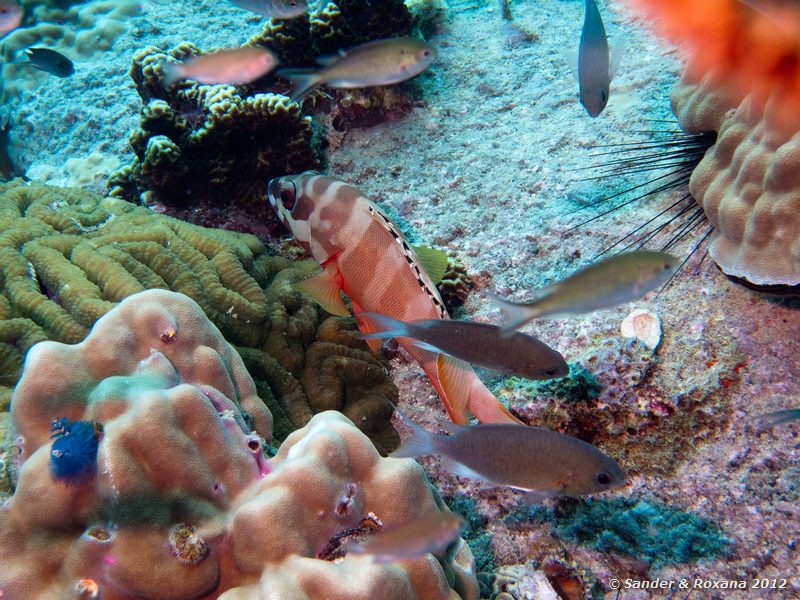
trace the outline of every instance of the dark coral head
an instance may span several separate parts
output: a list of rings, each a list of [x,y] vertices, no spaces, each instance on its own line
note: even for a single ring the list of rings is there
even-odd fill
[[[51,436],[54,440],[50,452],[50,470],[53,477],[69,485],[80,485],[92,479],[97,472],[97,456],[100,433],[100,428],[92,421],[72,421],[66,418],[61,418],[54,421],[51,427]]]

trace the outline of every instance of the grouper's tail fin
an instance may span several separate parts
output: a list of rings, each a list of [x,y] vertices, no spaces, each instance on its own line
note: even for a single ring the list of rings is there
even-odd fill
[[[437,363],[440,384],[445,396],[443,399],[449,415],[453,422],[457,424],[469,424],[470,413],[483,423],[506,423],[523,424],[520,420],[513,416],[509,411],[485,386],[467,362],[446,355],[438,354]]]

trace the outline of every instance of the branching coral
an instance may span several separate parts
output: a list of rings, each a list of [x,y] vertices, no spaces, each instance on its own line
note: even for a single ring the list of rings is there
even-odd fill
[[[273,94],[258,94],[248,97],[243,96],[236,87],[227,85],[204,85],[193,82],[178,83],[168,88],[164,86],[162,65],[166,61],[182,60],[201,53],[194,45],[184,43],[167,53],[153,46],[135,52],[130,73],[144,102],[139,129],[133,132],[129,141],[136,157],[131,165],[111,176],[108,185],[112,196],[180,209],[214,208],[244,213],[266,225],[274,220],[266,198],[266,181],[279,175],[316,168],[318,164],[311,142],[312,134],[310,119],[301,116],[299,106],[284,96]]]
[[[0,185],[0,362],[0,409],[7,407],[10,390],[19,377],[24,355],[35,343],[46,339],[69,343],[81,341],[95,321],[125,297],[148,288],[162,288],[182,292],[194,299],[240,352],[256,376],[260,392],[277,414],[279,439],[306,423],[315,412],[335,408],[348,414],[375,439],[383,452],[393,449],[399,441],[388,419],[388,400],[396,400],[397,392],[389,377],[385,360],[349,333],[354,326],[353,320],[325,319],[315,303],[292,289],[292,283],[319,269],[313,261],[295,262],[267,255],[265,248],[252,236],[194,226],[117,199],[103,199],[91,193],[15,181]],[[320,384],[329,379],[334,385]]]
[[[759,286],[800,286],[800,180],[796,177],[800,167],[800,133],[786,131],[776,125],[776,103],[770,99],[763,108],[749,94],[741,103],[718,89],[716,78],[708,75],[700,84],[692,84],[686,78],[673,90],[673,106],[682,126],[688,131],[717,130],[717,143],[710,148],[691,176],[689,189],[715,229],[716,235],[709,248],[710,254],[725,273]]]
[[[85,341],[75,347],[53,342],[38,344],[28,355],[24,374],[14,394],[12,413],[21,443],[22,468],[16,493],[0,511],[0,588],[9,599],[51,593],[67,594],[82,582],[95,586],[105,598],[330,598],[449,599],[478,597],[470,553],[461,539],[446,556],[381,565],[365,557],[347,556],[335,563],[317,557],[342,531],[356,528],[371,511],[387,526],[397,526],[447,509],[414,461],[383,458],[346,417],[334,412],[321,413],[289,437],[272,460],[263,454],[263,439],[270,439],[270,417],[240,359],[194,302],[180,294],[155,289],[129,297],[99,321]],[[95,477],[72,488],[51,477],[48,465],[51,453],[50,422],[57,417],[96,422],[101,432]]]

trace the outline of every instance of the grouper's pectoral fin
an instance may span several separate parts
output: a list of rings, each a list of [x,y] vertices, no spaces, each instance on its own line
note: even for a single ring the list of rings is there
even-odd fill
[[[366,312],[351,298],[354,313],[357,320],[360,331],[365,335],[377,332],[381,330],[373,320],[368,318],[365,316],[360,317],[359,315]],[[364,339],[373,352],[378,352],[381,350],[384,339],[380,338],[378,339]]]
[[[341,293],[343,281],[335,260],[325,263],[323,272],[294,285],[295,289],[312,298],[324,309],[332,314],[340,316],[350,316],[350,312],[342,300]]]
[[[468,408],[470,392],[472,385],[472,381],[475,376],[474,372],[466,362],[440,353],[437,357],[437,367],[439,383],[444,394],[443,401],[450,417],[453,422],[459,424],[465,424],[469,422],[470,414]]]

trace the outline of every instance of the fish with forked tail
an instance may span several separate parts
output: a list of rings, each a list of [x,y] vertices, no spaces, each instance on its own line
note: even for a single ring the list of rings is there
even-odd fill
[[[329,312],[340,315],[350,314],[341,297],[342,290],[349,296],[355,313],[376,312],[401,320],[450,319],[442,300],[422,262],[435,263],[436,252],[417,253],[396,225],[356,188],[327,176],[307,172],[273,179],[268,186],[268,198],[279,218],[292,232],[297,240],[324,268],[321,274],[298,284],[298,288],[315,299]],[[470,412],[482,422],[520,423],[485,386],[466,362],[413,345],[401,338],[399,342],[421,366],[438,392],[452,420],[459,423],[468,423]],[[380,340],[367,340],[373,349],[379,350]],[[361,333],[371,334],[373,329],[361,323]]]
[[[412,435],[404,440],[399,448],[389,456],[396,458],[413,457],[434,454],[442,458],[444,466],[454,474],[529,492],[525,496],[526,502],[535,502],[558,496],[583,496],[609,490],[625,484],[627,475],[615,461],[595,447],[579,439],[543,428],[503,424],[473,425],[464,426],[446,423],[441,424],[451,432],[449,436],[431,433],[414,422],[398,410],[398,415],[412,428]]]
[[[536,318],[549,319],[560,318],[583,314],[635,300],[668,281],[680,265],[679,259],[666,253],[644,250],[618,254],[597,262],[582,269],[563,280],[534,292],[535,301],[528,303],[516,303],[494,296],[493,300],[509,317],[509,322],[505,324],[504,329],[510,331]]]
[[[248,83],[263,76],[274,68],[277,64],[277,57],[265,48],[249,46],[239,48],[224,50],[192,57],[185,62],[171,63],[163,62],[164,83],[168,86],[184,79],[191,79],[203,84],[222,84],[239,85]]]
[[[371,555],[376,562],[390,562],[415,559],[429,553],[438,554],[446,550],[449,545],[453,543],[463,529],[465,522],[463,518],[453,513],[447,512],[420,518],[399,527],[384,530],[367,538],[363,543],[348,543],[344,546],[348,553]]]
[[[437,319],[405,322],[375,313],[359,313],[354,316],[374,332],[361,336],[365,339],[380,339],[390,337],[410,339],[412,343],[424,349],[446,354],[501,373],[537,380],[564,377],[569,373],[569,367],[561,354],[534,337],[519,332],[505,333],[496,325],[472,321]]]
[[[29,47],[24,50],[28,59],[27,61],[14,63],[22,66],[26,65],[62,78],[68,77],[74,74],[75,70],[74,64],[69,58],[54,50],[46,48],[34,47]]]
[[[277,71],[278,75],[290,79],[296,86],[290,99],[299,100],[317,87],[324,84],[336,88],[355,88],[386,85],[402,82],[423,72],[436,58],[436,51],[433,47],[418,39],[407,37],[400,37],[369,42],[338,54],[318,58],[317,62],[323,66],[319,69],[282,69]]]

